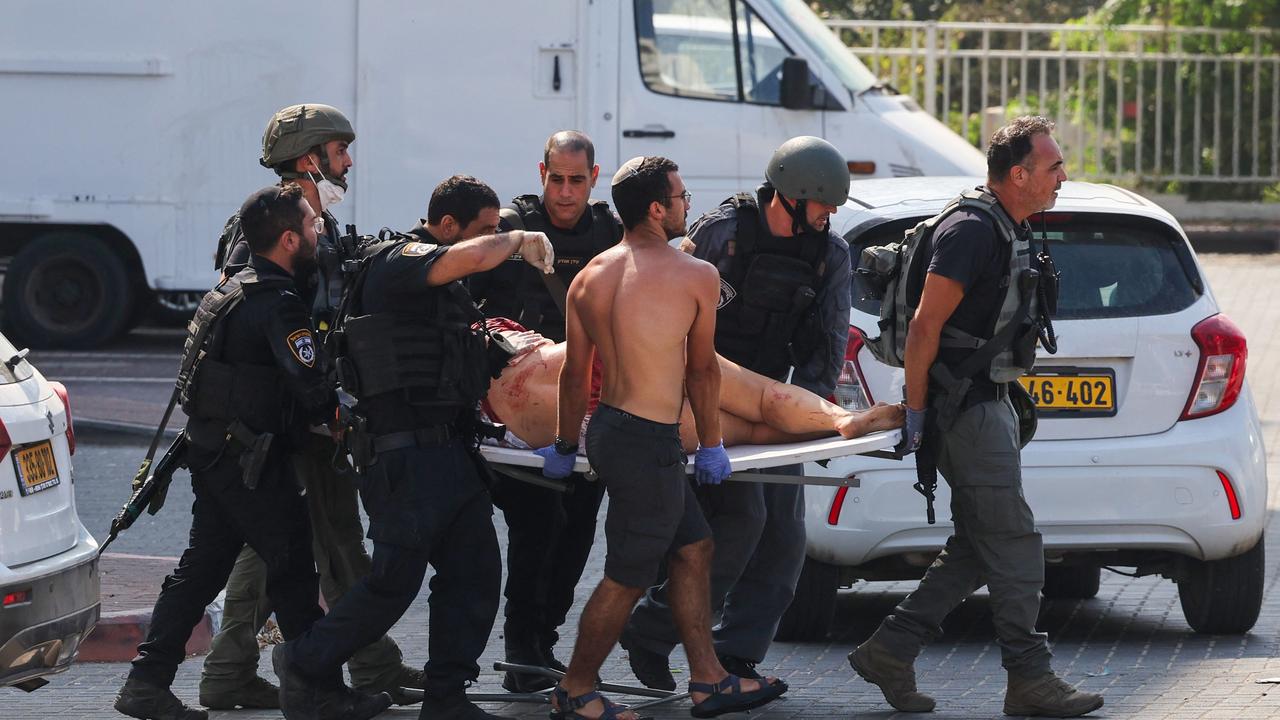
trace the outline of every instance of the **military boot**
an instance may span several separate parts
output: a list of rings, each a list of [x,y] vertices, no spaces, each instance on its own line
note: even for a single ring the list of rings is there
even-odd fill
[[[1027,677],[1010,673],[1003,711],[1006,715],[1021,716],[1041,716],[1059,718],[1074,717],[1090,713],[1103,706],[1103,695],[1079,691],[1048,670],[1040,675]]]
[[[488,713],[467,699],[463,692],[457,692],[442,696],[427,695],[424,699],[419,718],[433,720],[507,720],[504,718]]]
[[[539,667],[547,667],[547,662],[541,651],[537,637],[533,633],[505,631],[504,636],[505,658],[506,663]],[[518,673],[507,671],[501,685],[510,692],[525,693],[537,692],[555,686],[556,680],[550,677],[526,673]]]
[[[421,668],[415,668],[402,664],[396,674],[386,682],[374,684],[358,685],[353,688],[357,692],[374,695],[385,692],[392,698],[393,704],[400,706],[415,704],[420,701],[420,694],[425,686],[425,671]]]
[[[668,656],[648,649],[641,645],[628,630],[624,629],[620,637],[620,643],[624,649],[628,651],[628,660],[634,675],[645,687],[668,691],[675,691],[676,683],[670,669]]]
[[[187,708],[168,688],[150,684],[137,678],[129,677],[119,692],[113,706],[118,712],[142,720],[207,720],[208,715],[206,711]]]
[[[209,709],[222,710],[230,710],[240,707],[246,709],[280,709],[279,688],[263,678],[255,675],[250,681],[239,687],[218,690],[208,689],[202,686],[199,692],[199,703]]]
[[[880,688],[887,702],[896,709],[903,712],[931,712],[936,704],[934,699],[917,691],[913,661],[899,658],[893,655],[872,636],[847,656],[850,664],[860,677]]]

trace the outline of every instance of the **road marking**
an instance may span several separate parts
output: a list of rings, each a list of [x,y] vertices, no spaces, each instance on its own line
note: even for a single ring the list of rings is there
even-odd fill
[[[164,384],[172,384],[176,381],[172,378],[138,377],[131,378],[127,377],[87,376],[56,376],[50,375],[48,379],[64,382],[84,382],[107,383],[141,383]]]

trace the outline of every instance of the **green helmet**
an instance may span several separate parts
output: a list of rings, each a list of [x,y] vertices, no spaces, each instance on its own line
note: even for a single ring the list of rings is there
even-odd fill
[[[847,201],[850,182],[850,175],[846,159],[836,147],[822,138],[810,136],[799,136],[786,141],[773,154],[766,168],[765,176],[774,189],[790,200],[816,200],[829,205],[840,206]]]
[[[300,104],[284,108],[275,113],[269,122],[263,136],[260,164],[271,169],[281,163],[303,156],[313,147],[334,140],[354,141],[355,134],[351,124],[344,114],[332,106],[318,104]],[[320,158],[322,165],[327,165],[327,158]]]

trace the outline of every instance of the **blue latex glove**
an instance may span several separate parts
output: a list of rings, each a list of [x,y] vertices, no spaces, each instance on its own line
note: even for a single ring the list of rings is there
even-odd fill
[[[572,472],[576,459],[576,454],[562,454],[558,452],[553,444],[538,449],[533,452],[544,458],[544,465],[541,472],[545,477],[553,479],[562,479],[566,477]]]
[[[927,410],[915,410],[907,406],[905,410],[905,422],[903,430],[903,438],[898,448],[903,455],[912,453],[919,449],[922,441]]]
[[[722,442],[714,447],[699,447],[695,456],[695,480],[700,485],[720,485],[731,473],[730,460]]]

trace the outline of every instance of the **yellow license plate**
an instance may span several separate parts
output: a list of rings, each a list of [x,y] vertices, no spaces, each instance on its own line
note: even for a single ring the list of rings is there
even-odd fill
[[[18,476],[18,485],[22,495],[29,495],[58,485],[60,481],[57,469],[52,446],[49,440],[17,449],[13,454],[15,466]]]
[[[1019,379],[1039,409],[1049,411],[1080,411],[1094,413],[1115,413],[1114,376],[1109,374],[1063,373],[1059,374],[1029,374]]]

